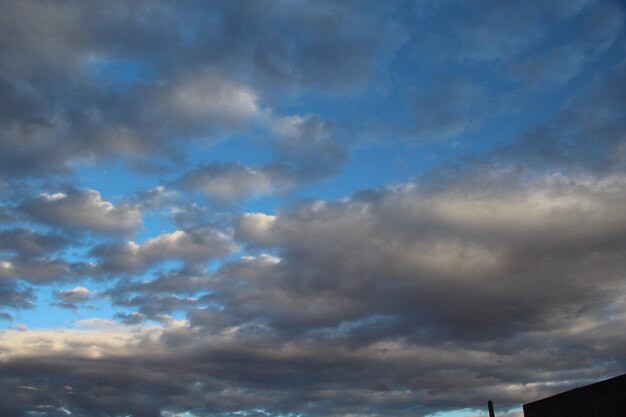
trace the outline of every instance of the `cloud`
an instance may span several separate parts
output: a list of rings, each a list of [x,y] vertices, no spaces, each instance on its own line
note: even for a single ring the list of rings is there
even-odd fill
[[[22,258],[18,257],[0,261],[0,278],[22,279],[35,284],[48,284],[57,281],[72,281],[78,278],[83,278],[91,273],[91,266],[83,262],[69,262],[63,259],[42,257],[34,259]]]
[[[331,92],[354,89],[379,72],[403,40],[403,30],[399,24],[387,24],[380,16],[392,16],[396,10],[371,1],[366,8],[360,3],[313,2],[304,7],[300,4],[266,2],[242,9],[227,2],[218,2],[211,7],[193,2],[183,7],[174,7],[167,2],[154,0],[130,4],[121,0],[107,8],[79,2],[53,7],[31,0],[12,5],[2,17],[2,38],[13,40],[0,45],[2,57],[0,87],[2,92],[0,134],[4,146],[0,164],[1,178],[39,177],[68,172],[75,166],[120,157],[141,161],[147,157],[180,158],[184,152],[176,143],[194,138],[213,143],[226,131],[241,129],[262,112],[258,99],[275,91],[299,91],[314,87]]]
[[[211,73],[207,73],[182,79],[164,91],[161,99],[167,113],[191,126],[198,124],[202,125],[219,124],[238,126],[247,121],[260,116],[261,110],[258,104],[258,97],[252,89]]]
[[[599,59],[618,40],[624,24],[624,13],[617,3],[612,1],[555,1],[547,3],[533,2],[520,3],[514,2],[494,2],[487,0],[472,3],[470,7],[450,2],[431,13],[421,17],[426,28],[423,42],[415,48],[419,54],[434,62],[453,61],[471,68],[486,69],[485,64],[494,75],[515,82],[521,82],[526,90],[539,90],[563,86],[579,75],[583,69]],[[434,21],[444,15],[447,22],[454,21],[453,25],[430,26],[426,19]],[[564,39],[560,36],[565,33],[569,35]]]
[[[272,241],[272,235],[271,230],[276,220],[276,216],[271,215],[267,215],[263,213],[244,213],[236,222],[236,236],[248,242],[251,242],[255,244],[271,245]]]
[[[498,146],[489,155],[490,160],[509,165],[517,165],[533,170],[559,170],[569,172],[585,171],[590,172],[624,172],[624,154],[626,139],[623,133],[626,127],[622,114],[626,108],[626,101],[616,87],[626,82],[625,72],[626,62],[622,61],[606,72],[597,76],[587,85],[575,94],[569,101],[552,119],[521,135],[510,144]]]
[[[397,334],[409,335],[408,323],[420,324],[414,332],[427,332],[435,337],[495,338],[532,328],[554,325],[541,320],[557,310],[569,314],[591,308],[602,299],[610,304],[611,292],[619,285],[618,272],[625,265],[614,257],[623,250],[625,220],[622,200],[626,189],[623,177],[563,177],[556,175],[525,184],[470,184],[466,187],[428,192],[410,187],[382,192],[376,197],[355,198],[344,203],[315,203],[273,218],[250,214],[238,221],[238,236],[279,252],[280,263],[252,259],[225,266],[220,272],[223,277],[235,276],[243,280],[231,289],[224,278],[223,301],[246,319],[266,320],[272,325],[308,329],[354,322],[378,315],[400,318]],[[442,296],[448,301],[444,304],[436,303]],[[543,289],[539,294],[534,290],[538,285]]]
[[[275,117],[269,125],[275,136],[274,146],[275,158],[280,161],[278,165],[285,164],[296,180],[305,182],[319,180],[338,173],[347,159],[346,150],[337,139],[340,133],[336,125],[311,114],[280,117]]]
[[[264,167],[258,169],[246,167],[237,163],[216,163],[188,172],[177,181],[178,186],[184,190],[195,190],[216,201],[232,202],[269,193],[278,189],[285,189],[288,185],[287,178],[280,178],[283,176],[281,170]]]
[[[37,221],[57,227],[80,231],[86,230],[97,233],[115,234],[127,234],[141,226],[141,212],[136,208],[127,204],[114,205],[110,202],[102,199],[97,191],[90,189],[81,190],[70,188],[64,191],[52,194],[44,193],[36,197],[24,200],[19,206],[19,210]]]
[[[161,0],[113,0],[106,5],[70,0],[58,5],[26,0],[6,3],[0,18],[0,221],[0,319],[10,321],[0,335],[0,415],[9,417],[58,416],[226,417],[303,415],[308,417],[425,416],[462,409],[484,410],[486,398],[493,399],[502,415],[526,402],[626,370],[623,324],[626,320],[626,212],[624,62],[618,63],[624,24],[624,7],[611,0],[559,0],[548,2],[459,2],[255,1],[244,6],[228,1],[173,3]],[[36,328],[52,304],[85,314],[95,298],[111,305],[94,317],[52,329]],[[107,165],[130,175],[117,200],[88,188],[107,180]],[[383,186],[332,201],[323,197],[325,191],[343,192],[373,179]],[[376,177],[356,179],[353,170],[340,175],[351,159]],[[435,138],[417,151],[399,139],[410,134],[421,142]],[[396,157],[408,162],[402,175],[389,164]],[[468,143],[444,142],[470,132]],[[378,135],[394,143],[367,143]],[[494,114],[505,115],[487,127]]]
[[[150,293],[189,294],[193,294],[208,289],[211,278],[202,269],[197,270],[188,267],[183,269],[157,273],[153,279],[140,282],[128,282],[124,281],[117,283],[119,284],[108,292],[110,293],[121,293],[136,292],[145,294]]]
[[[213,163],[190,171],[175,181],[175,185],[182,190],[192,189],[199,192],[215,202],[232,203],[263,195],[288,191],[296,186],[322,180],[337,174],[347,160],[346,148],[340,144],[333,135],[338,133],[331,123],[309,114],[304,116],[283,116],[266,115],[266,127],[269,137],[267,145],[272,152],[274,161],[268,164],[256,167],[248,167],[237,162],[225,163]]]
[[[128,314],[126,313],[117,313],[114,318],[118,319],[121,323],[128,325],[135,325],[143,323],[147,320],[147,316],[145,314],[137,312]]]
[[[150,239],[141,244],[130,241],[124,244],[118,243],[108,243],[95,246],[89,254],[99,260],[98,269],[104,273],[135,273],[140,272],[154,265],[167,260],[180,260],[190,264],[205,263],[210,260],[224,257],[237,250],[237,246],[229,235],[209,228],[184,231],[180,230],[170,233],[166,233]]]
[[[12,308],[33,308],[35,299],[33,288],[24,288],[15,281],[13,280],[8,280],[3,277],[0,281],[0,306]],[[0,274],[6,266],[3,261],[0,265]]]
[[[58,235],[49,235],[41,234],[31,229],[21,228],[9,229],[0,231],[0,251],[13,253],[19,256],[27,258],[35,258],[55,252],[66,247],[70,243],[67,239]]]
[[[198,416],[233,415],[263,405],[267,414],[276,415],[287,412],[319,416],[331,414],[341,416],[368,415],[365,403],[392,416],[424,416],[437,410],[470,407],[484,408],[484,398],[488,397],[504,409],[519,405],[521,401],[538,398],[543,393],[564,390],[573,385],[588,382],[611,367],[594,360],[591,373],[562,384],[552,382],[565,375],[554,370],[563,356],[544,345],[499,352],[497,348],[482,345],[462,347],[454,343],[434,345],[419,341],[383,340],[358,348],[323,335],[307,340],[284,339],[263,326],[254,325],[230,327],[216,334],[199,332],[184,321],[170,321],[158,326],[125,326],[104,320],[86,320],[81,330],[48,330],[4,331],[0,345],[5,359],[0,366],[4,376],[2,394],[15,400],[0,402],[25,412],[45,403],[80,415],[129,414],[153,415],[192,412]],[[521,379],[534,374],[533,383],[516,383]],[[540,336],[548,344],[556,341],[547,333]],[[582,340],[572,336],[571,340],[575,345]],[[163,373],[163,363],[167,363],[167,372]],[[103,389],[108,401],[102,401]],[[580,358],[572,364],[586,361]]]
[[[412,106],[414,128],[409,134],[419,140],[438,141],[454,138],[469,129],[476,126],[486,115],[491,104],[483,89],[479,86],[465,81],[457,80],[449,80],[436,85],[430,90],[414,96]]]
[[[556,48],[548,49],[539,53],[528,54],[509,64],[509,72],[512,77],[521,81],[530,86],[560,86],[572,80],[582,69],[586,65],[595,60],[617,40],[624,24],[624,13],[617,5],[610,2],[598,2],[594,4],[590,4],[584,9],[582,30],[578,29],[571,42]]]
[[[71,246],[68,238],[57,234],[45,234],[29,228],[18,227],[13,229],[7,229],[0,231],[0,279],[22,279],[34,284],[44,284],[56,281],[66,281],[75,279],[89,273],[89,266],[83,262],[77,261],[71,262],[63,258],[63,252]]]
[[[55,297],[57,300],[54,305],[64,308],[71,309],[75,310],[79,308],[79,304],[81,304],[89,300],[98,293],[91,291],[84,287],[77,287],[67,290],[58,291],[55,293]]]

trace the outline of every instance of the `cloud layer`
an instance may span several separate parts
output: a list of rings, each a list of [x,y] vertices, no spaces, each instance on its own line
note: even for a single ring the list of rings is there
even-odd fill
[[[447,412],[480,416],[488,399],[494,400],[499,415],[520,416],[520,404],[626,371],[626,133],[624,5],[614,0],[503,2],[324,0],[231,2],[137,0],[40,2],[0,0],[0,243],[0,416],[176,417],[291,416],[314,417],[431,416]]]

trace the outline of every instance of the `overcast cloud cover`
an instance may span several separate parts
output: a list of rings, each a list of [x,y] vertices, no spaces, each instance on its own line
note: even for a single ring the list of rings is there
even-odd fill
[[[626,372],[626,7],[618,0],[482,1],[267,0],[247,1],[81,1],[0,0],[0,414],[4,417],[72,416],[83,417],[221,417],[240,416],[291,417],[458,416],[484,415],[487,400],[494,400],[499,415],[520,416],[520,404]]]

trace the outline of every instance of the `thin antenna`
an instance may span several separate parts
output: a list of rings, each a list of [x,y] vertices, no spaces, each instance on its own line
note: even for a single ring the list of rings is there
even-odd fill
[[[493,403],[490,399],[488,402],[489,417],[495,417],[494,409],[493,407]]]

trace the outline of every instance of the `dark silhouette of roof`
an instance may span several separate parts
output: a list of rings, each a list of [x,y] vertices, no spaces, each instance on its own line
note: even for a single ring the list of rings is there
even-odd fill
[[[626,373],[619,376],[603,381],[571,390],[523,405],[524,417],[626,417]]]

